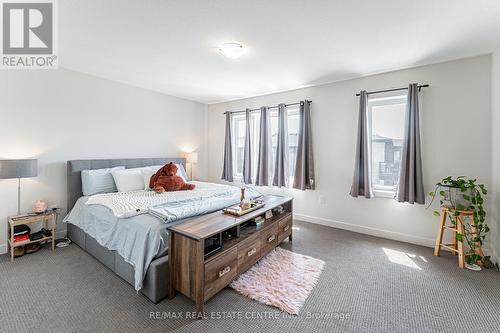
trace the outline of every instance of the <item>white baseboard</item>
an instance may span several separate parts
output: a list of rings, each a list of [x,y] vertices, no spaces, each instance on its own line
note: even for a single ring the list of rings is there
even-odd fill
[[[59,230],[61,231],[56,231],[56,239],[58,239],[66,236],[66,230]],[[2,254],[6,254],[7,252],[7,244],[0,244],[0,255]]]
[[[435,240],[407,234],[381,229],[358,225],[334,220],[325,218],[311,216],[303,214],[294,213],[294,217],[298,220],[321,225],[341,229],[355,232],[399,241],[434,248]]]
[[[310,216],[308,215],[295,213],[294,216],[297,220],[321,225],[351,231],[374,236],[420,245],[433,248],[435,240],[397,232],[381,229],[357,225],[325,218]],[[7,253],[7,244],[0,244],[0,254],[4,254]],[[66,236],[66,230],[56,232],[56,238],[61,238]]]

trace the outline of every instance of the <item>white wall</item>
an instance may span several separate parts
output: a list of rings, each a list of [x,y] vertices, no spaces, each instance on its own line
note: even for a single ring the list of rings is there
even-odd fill
[[[72,159],[153,157],[183,157],[183,151],[197,148],[199,152],[199,162],[195,171],[200,178],[206,178],[207,168],[206,133],[206,105],[149,91],[63,69],[58,70],[4,71],[0,74],[0,158],[39,158],[39,177],[22,180],[22,211],[29,211],[34,201],[44,199],[48,204],[63,207],[63,215],[66,210],[66,161]],[[0,180],[0,253],[6,252],[6,216],[17,213],[17,180]],[[65,229],[60,223],[59,230]]]
[[[492,219],[488,219],[491,229],[490,240],[492,251],[492,257],[493,261],[498,262],[500,261],[500,48],[492,54],[492,139],[492,160],[493,164],[492,171],[492,186],[490,189],[490,194],[492,198],[491,203],[491,211]]]
[[[341,82],[209,106],[209,180],[220,181],[223,155],[224,123],[223,111],[276,104],[282,102],[288,103],[306,99],[312,99],[312,123],[317,183],[317,190],[303,192],[296,190],[266,190],[267,192],[280,193],[293,196],[297,218],[333,226],[429,246],[433,246],[437,228],[437,221],[431,211],[420,205],[400,204],[391,199],[378,198],[370,200],[353,198],[348,195],[352,179],[358,111],[358,98],[353,95],[363,89],[374,90],[394,87],[407,86],[410,82],[429,83],[430,87],[422,90],[422,128],[425,190],[432,191],[437,180],[448,175],[465,175],[477,178],[488,186],[491,184],[491,115],[490,111],[491,65],[491,56],[477,57],[377,75]],[[324,204],[320,204],[320,195],[326,199]]]

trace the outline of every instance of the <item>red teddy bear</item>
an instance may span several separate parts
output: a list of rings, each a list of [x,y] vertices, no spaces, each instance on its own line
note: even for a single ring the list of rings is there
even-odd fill
[[[195,185],[186,183],[184,181],[181,177],[176,175],[177,170],[177,166],[171,162],[172,163],[167,164],[161,168],[152,176],[150,180],[149,187],[153,189],[157,193],[162,193],[167,191],[191,190],[195,188]]]

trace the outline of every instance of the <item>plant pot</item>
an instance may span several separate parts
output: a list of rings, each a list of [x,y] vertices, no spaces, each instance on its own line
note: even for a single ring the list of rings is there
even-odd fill
[[[447,187],[443,186],[446,193],[446,194],[445,204],[448,204],[454,207],[462,206],[466,209],[470,206],[470,201],[465,199],[462,195],[467,195],[470,197],[472,194],[471,190],[466,190],[468,191],[462,192],[459,188],[451,187]]]

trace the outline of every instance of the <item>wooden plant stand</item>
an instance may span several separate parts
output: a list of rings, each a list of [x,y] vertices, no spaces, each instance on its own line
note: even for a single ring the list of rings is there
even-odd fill
[[[463,240],[466,233],[472,235],[472,237],[477,237],[477,230],[474,225],[473,218],[474,214],[474,210],[460,210],[456,220],[456,225],[447,225],[446,222],[449,216],[453,216],[454,212],[455,212],[453,208],[448,206],[442,206],[441,210],[439,227],[434,250],[434,256],[439,256],[441,248],[443,248],[458,256],[458,264],[460,268],[465,268],[465,257]],[[452,231],[453,243],[449,244],[443,243],[444,230]],[[470,232],[465,231],[464,224],[464,220],[467,218],[472,219]],[[476,242],[476,253],[483,256],[483,252],[480,244]],[[457,240],[457,233],[463,235],[462,240]]]

